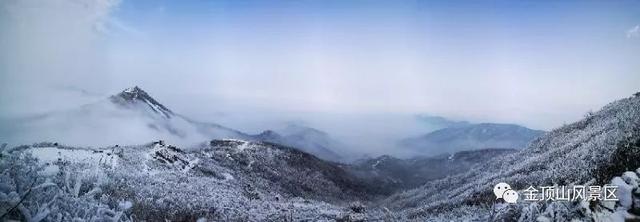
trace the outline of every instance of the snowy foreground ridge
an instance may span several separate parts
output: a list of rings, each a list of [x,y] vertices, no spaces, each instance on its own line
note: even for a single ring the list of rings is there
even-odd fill
[[[303,151],[274,143],[233,139],[210,140],[193,147],[179,147],[160,141],[140,145],[122,146],[105,146],[98,148],[71,147],[55,143],[43,143],[13,147],[0,146],[0,220],[39,221],[205,221],[483,221],[620,221],[640,219],[640,116],[640,96],[636,95],[612,103],[574,123],[560,127],[536,139],[525,149],[518,151],[490,150],[485,160],[473,160],[484,155],[461,153],[442,158],[403,160],[384,157],[353,165],[336,163],[320,159]],[[520,193],[529,186],[617,185],[619,201],[546,201],[511,204],[496,202],[491,189],[497,182],[506,182]],[[414,167],[453,169],[451,175],[431,178],[405,178],[392,174],[396,170]],[[464,160],[465,168],[450,168],[459,165]],[[396,185],[409,180],[411,185]],[[419,165],[438,162],[442,165]],[[160,113],[163,107],[154,107]],[[415,172],[432,173],[426,170]]]
[[[112,147],[93,149],[67,147],[56,144],[46,143],[18,147],[2,153],[2,177],[0,199],[3,203],[0,209],[6,218],[33,221],[102,220],[124,221],[135,220],[149,220],[153,221],[169,219],[178,221],[204,219],[216,221],[276,221],[295,220],[330,221],[343,216],[348,209],[327,202],[337,203],[339,194],[353,200],[363,198],[357,183],[351,183],[348,178],[339,178],[341,171],[308,154],[296,150],[267,143],[258,143],[239,140],[214,140],[189,153],[177,147],[158,142],[137,146]],[[315,164],[310,166],[299,166],[295,164]]]

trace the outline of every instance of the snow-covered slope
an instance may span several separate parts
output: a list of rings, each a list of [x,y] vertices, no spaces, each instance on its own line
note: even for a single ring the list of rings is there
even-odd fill
[[[50,181],[47,186],[57,186],[65,188],[61,194],[56,190],[42,191],[22,203],[27,208],[37,209],[43,206],[41,199],[62,194],[68,200],[59,202],[55,197],[48,205],[54,213],[45,214],[47,220],[54,220],[60,214],[87,219],[102,215],[101,211],[92,211],[97,206],[118,206],[123,204],[128,207],[116,207],[109,210],[140,220],[156,221],[160,220],[193,221],[201,217],[215,221],[276,221],[293,220],[332,221],[343,216],[343,204],[353,200],[368,200],[376,195],[366,184],[353,178],[339,166],[294,149],[270,143],[226,139],[212,141],[186,149],[160,141],[138,146],[114,146],[98,148],[69,147],[54,143],[42,143],[30,146],[21,146],[0,152],[0,179],[0,192],[0,201],[5,201],[6,193],[13,192],[22,194],[29,187],[23,183],[17,185],[21,190],[5,192],[4,188],[11,189],[16,186],[5,186],[4,182],[13,183],[24,177],[26,181]],[[77,201],[75,197],[87,202],[77,209],[68,209],[65,204]],[[31,167],[43,166],[45,170],[28,170],[25,164]],[[9,218],[21,218],[19,211],[14,211]],[[13,172],[17,170],[29,171],[24,175]],[[37,157],[38,163],[27,159],[31,156]],[[72,215],[75,210],[85,211],[79,215]],[[9,209],[0,207],[2,213]]]
[[[544,131],[534,130],[514,124],[480,123],[479,124],[462,124],[437,130],[418,137],[404,139],[400,143],[401,146],[420,152],[434,154],[451,153],[464,150],[468,150],[488,148],[525,148],[530,142],[544,133]]]
[[[351,175],[345,170],[335,163],[323,160],[305,152],[289,147],[267,142],[253,142],[237,140],[214,140],[207,144],[203,144],[200,148],[196,148],[200,154],[216,160],[225,166],[238,172],[249,178],[261,178],[267,180],[256,184],[264,185],[263,190],[279,190],[283,193],[310,198],[330,201],[350,199],[368,199],[376,194],[369,186]]]
[[[614,102],[591,114],[581,121],[558,128],[533,141],[529,147],[516,153],[499,157],[467,172],[427,183],[419,188],[399,193],[384,201],[387,206],[404,211],[411,218],[422,218],[444,213],[450,215],[455,213],[482,215],[488,211],[495,198],[491,192],[494,185],[499,182],[506,182],[517,190],[522,190],[530,186],[542,186],[595,183],[601,185],[614,176],[640,167],[640,148],[637,143],[640,139],[640,96],[635,96]]]
[[[525,203],[520,206],[511,206],[507,205],[497,206],[495,211],[490,215],[494,220],[513,221],[599,221],[640,221],[640,188],[638,185],[640,181],[638,174],[640,174],[640,167],[638,169],[627,171],[607,180],[607,184],[616,187],[615,195],[618,200],[614,201],[587,201],[587,200],[555,202],[536,204],[538,203]],[[590,184],[581,184],[583,186]]]

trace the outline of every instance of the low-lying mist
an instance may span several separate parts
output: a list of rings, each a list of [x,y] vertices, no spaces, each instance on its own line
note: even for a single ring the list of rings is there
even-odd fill
[[[387,154],[405,157],[415,155],[412,151],[398,146],[398,142],[402,139],[420,135],[436,130],[442,127],[422,121],[415,114],[388,114],[380,113],[376,114],[342,113],[294,112],[287,113],[270,111],[253,112],[235,111],[214,114],[208,117],[200,117],[208,121],[214,121],[226,126],[246,132],[256,134],[269,129],[279,131],[292,124],[314,128],[324,132],[342,144],[336,152],[358,156],[375,156]]]
[[[121,109],[105,99],[89,104],[80,104],[75,108],[45,112],[28,116],[2,117],[0,131],[0,141],[15,145],[28,144],[47,141],[77,146],[107,146],[140,144],[158,140],[164,140],[170,143],[186,147],[192,146],[216,138],[200,134],[186,124],[173,119],[172,126],[177,126],[174,132],[158,129],[156,125],[163,125],[152,118],[148,118],[133,110]],[[416,153],[398,146],[398,140],[427,133],[442,127],[421,120],[414,114],[345,114],[327,113],[262,111],[250,110],[220,111],[200,109],[200,115],[186,116],[201,122],[217,124],[252,135],[258,134],[266,130],[271,130],[284,134],[289,126],[307,127],[324,132],[335,142],[335,147],[327,147],[349,159],[355,159],[367,156],[376,156],[386,154],[404,157],[415,155]],[[430,154],[426,151],[420,154]]]

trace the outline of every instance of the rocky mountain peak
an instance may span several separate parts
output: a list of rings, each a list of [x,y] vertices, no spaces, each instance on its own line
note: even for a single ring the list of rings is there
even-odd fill
[[[111,101],[117,104],[125,106],[130,106],[134,105],[141,104],[150,108],[153,112],[157,113],[166,118],[170,118],[175,115],[173,112],[153,98],[146,92],[137,86],[133,86],[135,87],[128,88],[117,94],[118,95],[111,96]]]
[[[135,86],[126,89],[116,95],[128,101],[142,100],[146,100],[148,98],[152,98],[146,92],[137,86]]]

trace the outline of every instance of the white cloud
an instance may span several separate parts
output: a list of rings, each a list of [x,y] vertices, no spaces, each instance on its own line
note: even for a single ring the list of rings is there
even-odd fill
[[[626,32],[627,38],[636,38],[640,37],[640,25],[636,25],[636,26],[631,28]]]
[[[120,0],[99,0],[91,1],[57,0],[46,1],[30,0],[22,1],[0,1],[0,49],[0,66],[2,70],[0,76],[0,114],[9,115],[13,113],[38,112],[64,108],[66,104],[77,106],[77,100],[49,92],[51,88],[59,85],[72,86],[79,86],[97,91],[105,86],[109,79],[105,74],[108,70],[105,64],[108,53],[106,46],[106,28],[110,27],[112,11],[118,7]]]

